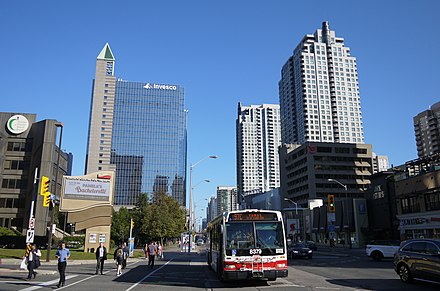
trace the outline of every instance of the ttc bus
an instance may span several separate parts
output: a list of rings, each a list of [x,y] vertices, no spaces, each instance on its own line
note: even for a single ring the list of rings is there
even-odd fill
[[[225,212],[221,215],[209,223],[208,228],[209,243],[208,248],[208,264],[217,274],[220,280],[264,279],[275,280],[279,277],[287,277],[288,274],[286,240],[282,216],[280,211],[250,209],[237,211]]]

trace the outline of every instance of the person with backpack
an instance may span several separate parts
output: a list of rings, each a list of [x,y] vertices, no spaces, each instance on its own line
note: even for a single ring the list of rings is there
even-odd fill
[[[122,269],[125,269],[127,264],[127,259],[129,256],[129,249],[126,243],[124,241],[123,245],[122,250],[123,248],[123,256]]]
[[[121,272],[122,266],[122,265],[124,253],[121,245],[120,244],[116,250],[115,249],[114,256],[114,260],[116,261],[117,267],[117,276],[123,275],[122,274],[122,270]]]
[[[40,266],[41,262],[40,261],[41,253],[40,251],[35,244],[32,244],[31,249],[26,259],[28,263],[27,268],[29,272],[28,271],[28,276],[26,280],[31,280],[32,276],[35,280],[37,272],[34,270],[36,269]]]
[[[103,275],[104,261],[107,260],[107,251],[105,245],[104,247],[104,243],[101,242],[99,247],[96,250],[96,258],[97,262],[95,275],[99,274],[98,273],[98,270],[100,270],[100,274]]]

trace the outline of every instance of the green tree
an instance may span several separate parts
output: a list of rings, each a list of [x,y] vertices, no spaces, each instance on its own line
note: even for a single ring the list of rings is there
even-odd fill
[[[111,232],[111,239],[116,243],[118,243],[122,241],[127,241],[129,237],[130,227],[130,220],[131,218],[130,213],[127,208],[124,207],[120,207],[119,211],[113,211],[112,223]]]
[[[17,236],[17,233],[10,229],[5,227],[0,226],[0,236]]]
[[[184,231],[185,221],[185,211],[180,206],[177,201],[165,193],[159,193],[154,193],[153,198],[151,203],[146,194],[141,195],[136,210],[136,217],[138,228],[135,227],[139,236],[143,242],[150,240],[160,240],[162,243],[165,238],[170,238],[179,237],[180,233]]]

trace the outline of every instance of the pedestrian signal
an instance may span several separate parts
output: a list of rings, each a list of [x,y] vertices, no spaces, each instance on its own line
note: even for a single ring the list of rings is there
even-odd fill
[[[48,177],[44,176],[42,176],[40,183],[40,195],[46,196],[47,193],[49,193],[50,179]]]
[[[329,194],[328,197],[328,212],[333,213],[335,212],[335,205],[334,196],[333,194]]]

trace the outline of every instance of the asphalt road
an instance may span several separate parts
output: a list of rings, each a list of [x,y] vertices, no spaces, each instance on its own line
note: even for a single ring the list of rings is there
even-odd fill
[[[379,262],[375,262],[365,256],[362,250],[328,250],[324,249],[315,253],[313,259],[299,259],[289,260],[289,276],[273,282],[261,281],[230,282],[223,283],[218,280],[216,274],[208,268],[203,251],[189,254],[176,252],[167,252],[164,260],[157,261],[154,269],[149,271],[146,260],[131,260],[121,276],[116,276],[115,266],[111,260],[106,262],[104,275],[94,275],[95,269],[95,264],[68,265],[66,285],[58,290],[97,291],[95,290],[122,291],[159,290],[167,291],[203,289],[208,290],[228,290],[234,289],[247,290],[262,290],[266,289],[287,290],[438,290],[440,286],[434,283],[418,282],[409,285],[401,282],[393,270],[391,260]],[[29,291],[38,290],[54,290],[58,281],[58,275],[55,265],[45,266],[44,262],[40,272],[35,280],[25,281],[26,273],[15,270],[16,266],[0,266],[0,291],[19,290]]]

